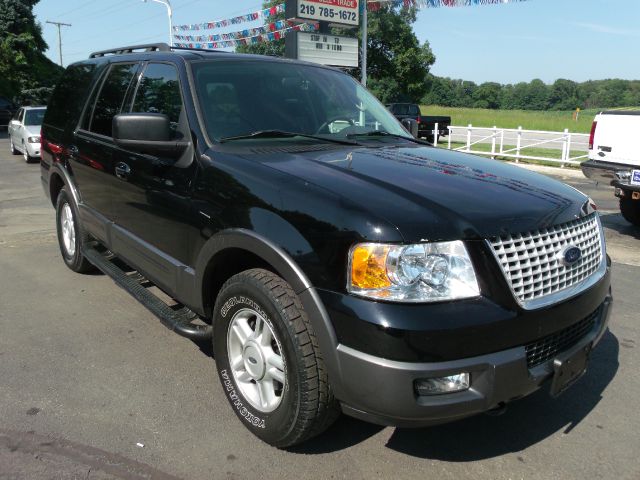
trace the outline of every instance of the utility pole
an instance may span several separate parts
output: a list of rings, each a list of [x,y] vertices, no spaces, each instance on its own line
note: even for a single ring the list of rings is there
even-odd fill
[[[364,6],[361,16],[362,20],[362,47],[361,51],[362,55],[361,64],[361,82],[364,87],[368,86],[367,85],[367,58],[368,36],[368,8],[367,6],[368,0],[361,0]]]
[[[62,51],[61,36],[61,27],[64,26],[70,27],[73,25],[67,23],[50,21],[47,20],[46,23],[56,25],[58,29],[58,36],[59,52],[60,66],[63,67]]]

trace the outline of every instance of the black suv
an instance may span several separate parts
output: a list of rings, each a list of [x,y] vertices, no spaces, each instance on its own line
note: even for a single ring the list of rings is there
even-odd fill
[[[227,399],[243,424],[264,441],[281,448],[301,442],[325,429],[341,412],[384,425],[421,426],[450,421],[493,409],[533,392],[549,379],[551,394],[558,395],[584,373],[590,351],[605,332],[611,303],[610,267],[599,217],[590,200],[573,188],[528,171],[491,160],[434,148],[410,136],[384,106],[348,74],[324,66],[268,57],[177,49],[158,45],[99,52],[67,69],[49,104],[42,131],[42,183],[56,210],[61,256],[72,271],[85,272],[95,267],[110,275],[173,330],[192,339],[212,341],[216,365]],[[150,284],[167,294],[154,297]]]

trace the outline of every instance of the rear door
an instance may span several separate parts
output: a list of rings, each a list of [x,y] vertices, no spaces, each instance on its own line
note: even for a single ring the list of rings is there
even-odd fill
[[[194,151],[190,146],[180,159],[162,158],[120,149],[116,152],[119,175],[115,184],[113,205],[116,225],[120,227],[117,240],[125,243],[122,250],[137,258],[127,258],[140,268],[157,283],[173,291],[170,278],[164,278],[171,269],[162,267],[163,263],[188,265],[190,255],[188,250],[191,213],[191,184],[196,175],[197,164],[193,161]],[[150,62],[144,67],[132,104],[131,111],[137,113],[160,113],[169,116],[174,140],[192,139],[186,115],[183,98],[183,83],[175,64],[160,62]]]
[[[115,176],[114,169],[114,152],[116,148],[112,138],[112,118],[122,111],[123,107],[131,96],[135,78],[140,66],[139,62],[112,63],[91,96],[86,108],[79,128],[74,132],[72,144],[68,147],[71,165],[77,186],[81,194],[84,212],[83,219],[92,233],[106,241],[105,225],[99,221],[101,217],[113,220],[113,210],[112,199]]]

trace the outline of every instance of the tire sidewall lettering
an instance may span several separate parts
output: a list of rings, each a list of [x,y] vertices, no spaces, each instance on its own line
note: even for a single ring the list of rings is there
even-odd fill
[[[252,426],[258,428],[266,429],[266,424],[265,419],[259,417],[247,409],[238,394],[229,374],[226,369],[220,370],[220,375],[223,381],[223,385],[232,405],[243,419]]]

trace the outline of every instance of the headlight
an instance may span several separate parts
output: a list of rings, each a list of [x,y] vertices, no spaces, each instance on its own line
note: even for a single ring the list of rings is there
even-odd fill
[[[28,142],[31,143],[40,143],[40,137],[38,136],[30,136],[32,137],[28,137]]]
[[[366,243],[356,245],[350,252],[350,260],[348,284],[348,291],[353,294],[374,299],[399,302],[433,302],[477,297],[480,293],[474,270],[466,248],[461,241],[446,242],[410,245],[397,245]]]

